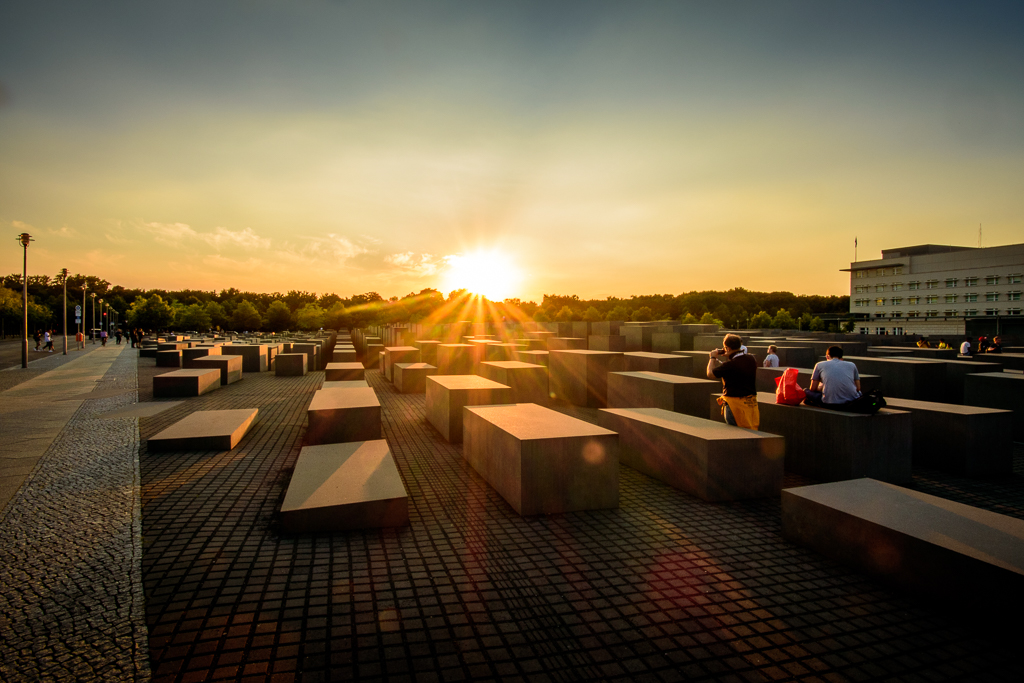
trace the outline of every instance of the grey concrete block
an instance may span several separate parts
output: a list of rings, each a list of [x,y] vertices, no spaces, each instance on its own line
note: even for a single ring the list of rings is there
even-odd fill
[[[563,337],[554,337],[547,340],[548,350],[583,349],[587,349],[588,341],[586,337],[581,338]]]
[[[341,381],[360,380],[365,378],[365,370],[362,364],[358,362],[346,362],[342,363],[328,363],[325,369],[325,381]]]
[[[625,352],[625,337],[617,335],[590,335],[588,338],[588,349],[595,350],[621,352]]]
[[[380,367],[380,355],[384,350],[384,345],[377,343],[372,344],[367,344],[363,362],[365,369],[370,369],[376,366]]]
[[[592,322],[590,328],[590,335],[597,336],[620,336],[621,321],[599,321],[597,322]]]
[[[607,402],[609,408],[658,408],[703,418],[708,418],[709,398],[722,390],[722,382],[662,373],[643,372],[613,372],[608,374]]]
[[[385,377],[388,381],[393,381],[392,368],[395,363],[417,363],[421,361],[420,349],[412,346],[398,346],[394,347],[385,347],[384,373]]]
[[[401,393],[426,393],[426,378],[437,374],[437,367],[426,363],[396,363],[393,367],[393,382],[396,389]]]
[[[679,350],[693,350],[694,339],[695,335],[671,331],[655,331],[651,337],[651,351],[657,353],[669,353]],[[659,330],[665,330],[665,328],[656,328]]]
[[[542,365],[546,367],[549,365],[549,351],[545,350],[532,350],[522,350],[516,351],[514,360],[517,360],[526,363],[538,365]]]
[[[275,367],[275,376],[303,376],[307,374],[308,370],[307,364],[308,360],[306,354],[298,353],[283,353],[276,356]]]
[[[609,372],[621,371],[623,367],[623,353],[583,350],[557,350],[549,352],[549,387],[552,398],[568,402],[574,405],[599,408],[607,406],[607,377]]]
[[[180,369],[153,377],[153,397],[160,398],[195,397],[220,388],[220,372],[215,369]]]
[[[881,390],[884,396],[922,400],[931,400],[942,396],[946,372],[942,362],[916,359],[894,358],[873,358],[860,356],[844,357],[844,359],[856,364],[859,372],[876,375],[881,378]]]
[[[373,389],[368,387],[345,389],[319,389],[314,395],[307,412],[308,425],[304,440],[305,445],[375,440],[381,437],[381,407]]]
[[[433,340],[415,340],[412,345],[420,349],[421,354],[420,361],[431,365],[437,366],[437,348],[441,342]]]
[[[781,490],[784,473],[785,443],[783,437],[745,429],[658,408],[601,409],[599,419],[600,425],[619,434],[620,462],[660,481],[707,501],[725,501],[777,496]]]
[[[332,353],[332,362],[357,362],[357,353],[354,347],[350,348],[340,348],[336,346]]]
[[[189,367],[199,369],[218,369],[221,387],[242,380],[242,375],[244,360],[243,356],[227,355],[213,355],[194,358],[189,361]]]
[[[147,447],[150,452],[161,451],[188,451],[203,450],[226,451],[233,449],[249,430],[259,412],[255,407],[245,409],[200,411],[194,412],[148,439]]]
[[[241,356],[243,360],[243,372],[266,372],[269,368],[268,351],[266,347],[255,344],[246,345],[236,344],[225,344],[220,347],[222,356],[234,355]]]
[[[1013,471],[1013,413],[1008,410],[892,398],[886,400],[890,408],[910,412],[913,431],[913,461],[915,465],[937,468],[968,476],[1010,475]]]
[[[1014,413],[1014,426],[1013,437],[1016,442],[1024,441],[1024,374],[1002,372],[1000,373],[986,373],[970,374],[965,376],[965,403],[969,405],[1009,410]]]
[[[323,381],[320,387],[322,389],[338,389],[361,388],[369,387],[369,385],[364,378],[363,380]]]
[[[474,365],[473,346],[466,344],[440,344],[437,348],[437,366],[439,375],[469,375],[474,373],[475,369]]]
[[[181,368],[181,351],[175,350],[158,350],[156,353],[156,367],[164,367]]]
[[[305,446],[300,452],[281,509],[281,522],[285,531],[293,533],[326,533],[362,529],[404,526],[408,524],[408,495],[393,457],[385,440],[368,441]]]
[[[786,539],[908,591],[927,595],[944,602],[953,601],[971,609],[994,607],[1004,613],[1009,598],[1024,592],[1024,521],[871,479],[850,481],[782,490],[782,531]]]
[[[466,406],[511,403],[511,391],[510,387],[476,375],[438,375],[426,377],[426,418],[441,434],[449,443],[461,443],[463,438],[463,416],[462,409]]]
[[[693,372],[692,367],[693,362],[692,358],[675,354],[669,354],[650,352],[626,352],[623,356],[623,370],[629,372],[653,372],[684,376],[692,376]]]
[[[784,366],[776,368],[770,368],[758,367],[756,377],[756,388],[758,392],[776,393],[777,387],[776,378],[781,376],[788,368]],[[876,375],[869,375],[861,373],[860,376],[862,392],[868,392],[881,388],[881,379]],[[798,368],[798,385],[802,388],[807,390],[810,386],[813,368]]]
[[[611,431],[532,403],[464,407],[465,433],[463,458],[521,515],[550,514],[618,507],[618,436]]]
[[[511,402],[518,403],[535,403],[543,405],[550,401],[548,375],[548,368],[542,365],[532,364],[519,361],[488,361],[481,364],[478,370],[479,375],[511,388]]]

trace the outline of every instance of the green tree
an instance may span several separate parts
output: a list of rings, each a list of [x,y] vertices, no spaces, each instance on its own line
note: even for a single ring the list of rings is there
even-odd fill
[[[822,331],[826,329],[826,325],[819,316],[814,316],[811,320],[809,324],[809,329],[812,331]]]
[[[341,301],[337,301],[328,308],[325,314],[325,321],[324,326],[330,329],[342,330],[350,327],[349,318],[346,307]]]
[[[264,329],[268,331],[277,332],[281,332],[288,329],[292,326],[292,315],[286,303],[280,300],[274,300],[268,307],[264,319]]]
[[[174,309],[158,294],[154,294],[150,297],[140,296],[136,298],[128,312],[126,318],[129,325],[148,331],[166,329],[174,322]]]
[[[573,320],[576,316],[572,309],[568,306],[563,306],[558,312],[555,316],[555,321],[560,322],[569,322]]]
[[[796,329],[797,324],[792,315],[785,309],[779,309],[772,321],[772,327],[780,329]]]
[[[625,321],[630,319],[630,310],[623,304],[618,304],[606,315],[606,320],[613,321]]]
[[[248,301],[243,299],[235,307],[230,320],[231,327],[237,331],[255,331],[261,329],[261,318],[258,311],[254,305]]]
[[[772,316],[762,310],[751,318],[750,324],[752,328],[768,328],[772,327]]]
[[[223,306],[219,303],[215,301],[210,301],[205,306],[205,310],[211,321],[211,327],[222,329],[228,325],[229,321],[229,317]]]
[[[644,306],[633,312],[631,319],[634,322],[651,321],[654,316],[652,309],[646,306]]]
[[[713,324],[723,327],[723,321],[717,319],[709,312],[705,312],[699,320],[699,324]]]
[[[316,330],[323,327],[325,319],[325,312],[320,306],[314,303],[308,303],[296,312],[296,325],[299,329],[306,330]]]
[[[550,322],[550,318],[547,314],[544,309],[538,309],[533,316],[533,320],[536,322]]]
[[[595,322],[603,320],[603,316],[599,310],[595,306],[590,306],[585,312],[583,316],[584,321],[591,322]]]
[[[851,334],[855,332],[857,325],[856,321],[852,318],[848,318],[842,328],[845,333]]]
[[[177,315],[174,323],[176,328],[182,330],[194,330],[202,332],[208,331],[211,326],[211,319],[204,306],[198,303],[194,303],[183,308],[177,311]]]
[[[689,312],[688,312],[680,316],[680,322],[683,324],[695,324],[699,323],[699,319]]]

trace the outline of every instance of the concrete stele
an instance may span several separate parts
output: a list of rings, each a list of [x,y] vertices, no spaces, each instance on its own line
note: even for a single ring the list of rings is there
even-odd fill
[[[258,413],[258,408],[246,409],[200,411],[194,412],[148,439],[148,451],[186,451],[205,450],[226,451],[234,448],[251,427]]]

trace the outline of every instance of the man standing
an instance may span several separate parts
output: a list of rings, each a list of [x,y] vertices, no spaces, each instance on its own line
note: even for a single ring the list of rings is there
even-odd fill
[[[827,348],[825,361],[817,362],[813,370],[810,387],[806,392],[805,404],[840,410],[847,404],[861,396],[861,386],[858,369],[854,363],[842,360],[843,352],[842,348],[834,345]]]
[[[706,373],[708,379],[720,379],[723,383],[723,396],[717,400],[722,407],[722,414],[728,424],[748,429],[757,430],[759,426],[759,416],[756,387],[756,360],[744,351],[741,338],[734,334],[727,334],[723,340],[723,348],[711,351]]]

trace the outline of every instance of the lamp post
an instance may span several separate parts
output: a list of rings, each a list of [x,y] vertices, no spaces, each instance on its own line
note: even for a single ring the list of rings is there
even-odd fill
[[[92,325],[90,331],[90,335],[91,343],[95,345],[95,329],[96,325],[95,321],[96,293],[94,292],[90,294],[92,301]]]
[[[103,321],[104,316],[103,315],[103,311],[104,301],[101,297],[98,301],[100,308],[100,322],[101,340],[102,338],[102,332],[104,328]]]
[[[87,309],[86,304],[87,280],[83,275],[82,300],[82,312],[80,318],[81,319],[80,328],[82,342],[81,343],[81,350],[84,350],[85,343],[84,324],[85,313]]]
[[[30,241],[34,241],[28,233],[22,233],[17,238],[23,247],[23,318],[22,353],[22,367],[27,369],[28,363],[28,338],[27,334],[28,326],[28,305],[27,282],[27,248]]]
[[[63,287],[63,307],[64,311],[63,320],[63,355],[68,355],[67,323],[67,283],[68,269],[64,268],[61,272],[61,276]]]

